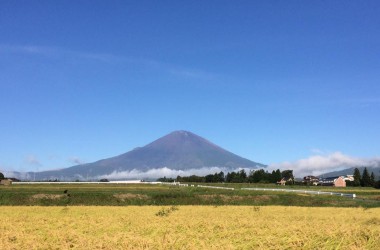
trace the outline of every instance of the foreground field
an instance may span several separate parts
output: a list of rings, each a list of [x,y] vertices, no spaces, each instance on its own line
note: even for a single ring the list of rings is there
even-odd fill
[[[21,206],[26,205],[39,206],[89,206],[93,205],[102,206],[156,205],[240,205],[263,206],[279,205],[292,206],[300,206],[323,207],[329,206],[340,207],[380,207],[380,190],[372,188],[350,188],[304,187],[297,186],[293,187],[285,187],[289,189],[304,189],[317,191],[353,193],[357,195],[356,199],[344,197],[328,195],[319,195],[300,193],[295,193],[272,191],[263,191],[241,190],[242,187],[255,187],[257,185],[247,184],[216,184],[219,186],[232,187],[236,190],[227,190],[193,187],[184,187],[165,185],[139,184],[53,184],[41,184],[0,186],[0,206]],[[261,187],[280,188],[277,186],[265,185]]]
[[[367,209],[359,208],[318,208],[271,206],[261,207],[239,206],[193,206],[163,207],[159,206],[99,207],[90,206],[78,207],[1,207],[0,220],[0,235],[1,249],[160,249],[301,249],[380,249],[380,208]]]

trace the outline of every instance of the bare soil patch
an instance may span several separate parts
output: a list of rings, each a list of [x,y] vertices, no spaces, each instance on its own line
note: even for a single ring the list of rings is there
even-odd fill
[[[273,199],[274,197],[278,197],[274,195],[261,195],[257,196],[249,196],[252,197],[252,200],[259,201],[269,201]]]
[[[62,194],[35,194],[30,197],[34,200],[45,199],[53,200],[57,200],[67,196],[68,195]]]
[[[145,200],[149,199],[149,196],[142,194],[138,194],[127,193],[123,194],[115,194],[112,196],[122,201],[134,199]]]
[[[270,201],[273,197],[269,195],[248,196],[244,196],[230,195],[232,196],[224,195],[199,195],[197,196],[204,200],[209,200],[220,199],[225,202],[236,201],[250,200],[257,201]]]
[[[300,196],[309,197],[310,195],[309,194],[299,193],[296,195]]]

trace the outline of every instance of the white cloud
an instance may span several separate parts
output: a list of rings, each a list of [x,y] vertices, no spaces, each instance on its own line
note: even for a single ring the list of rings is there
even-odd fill
[[[172,67],[168,69],[169,72],[175,75],[176,75],[188,78],[192,78],[208,80],[212,80],[216,78],[218,76],[215,74],[198,70],[182,68],[176,68]]]
[[[208,80],[214,79],[217,75],[212,73],[196,69],[192,69],[173,64],[155,60],[148,58],[139,58],[128,56],[118,55],[107,53],[102,53],[72,50],[60,47],[48,46],[22,45],[12,45],[0,44],[0,53],[16,53],[41,56],[53,58],[67,58],[71,60],[86,60],[112,64],[123,64],[128,63],[142,66],[162,71],[185,78],[194,78]]]
[[[33,54],[38,55],[51,56],[57,54],[57,49],[52,47],[41,46],[25,45],[20,46],[16,45],[7,45],[1,44],[0,47],[0,52],[5,53],[16,53]]]
[[[301,159],[294,162],[286,162],[270,164],[268,169],[290,169],[294,170],[294,175],[297,177],[302,177],[306,175],[319,175],[327,172],[336,171],[348,168],[362,166],[378,166],[380,158],[358,158],[346,155],[340,152],[335,152],[330,154],[324,155],[320,154],[311,156],[305,159]]]
[[[111,173],[106,175],[98,176],[99,179],[103,178],[112,179],[156,179],[166,176],[164,177],[170,178],[174,178],[178,176],[188,176],[193,175],[204,176],[210,174],[218,173],[222,171],[226,174],[232,171],[240,171],[241,169],[230,170],[225,168],[215,167],[207,167],[198,169],[180,170],[171,169],[166,167],[161,168],[156,168],[148,170],[144,172],[135,169],[130,171],[121,171],[119,172],[115,171]],[[250,171],[247,168],[246,171]]]
[[[326,153],[322,150],[315,148],[314,148],[310,150],[313,154],[318,155],[324,154]]]
[[[40,166],[42,165],[40,161],[38,160],[36,156],[32,155],[28,155],[25,160],[28,164],[36,166]]]
[[[85,162],[78,157],[70,157],[69,159],[70,163],[79,165],[85,163]]]
[[[31,173],[25,172],[16,172],[10,171],[7,171],[3,172],[6,177],[10,177],[13,178],[11,177],[17,178],[23,180],[32,180],[34,179],[34,175],[29,174]]]
[[[104,53],[90,53],[75,51],[70,50],[59,47],[45,46],[23,45],[0,45],[0,52],[5,53],[20,53],[32,55],[39,55],[49,57],[69,57],[77,59],[80,58],[102,61],[107,62],[113,62],[124,58],[110,54]]]
[[[0,166],[0,172],[4,174],[5,174],[5,169],[4,166],[3,168],[1,164]]]

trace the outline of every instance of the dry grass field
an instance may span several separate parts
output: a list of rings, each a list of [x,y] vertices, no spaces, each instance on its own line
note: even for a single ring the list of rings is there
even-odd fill
[[[24,206],[2,206],[0,216],[0,249],[7,249],[380,249],[380,208],[324,208],[273,206],[179,206],[175,207],[147,206],[108,207],[88,206],[56,207]]]

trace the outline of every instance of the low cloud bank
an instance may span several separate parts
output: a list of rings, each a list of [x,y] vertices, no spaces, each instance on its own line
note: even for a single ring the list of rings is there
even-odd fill
[[[193,175],[204,176],[210,174],[218,173],[222,171],[226,174],[232,171],[240,171],[242,168],[236,169],[231,169],[216,167],[206,167],[198,169],[178,170],[172,169],[165,167],[161,168],[156,168],[148,170],[144,172],[135,169],[130,171],[121,171],[119,172],[115,171],[109,174],[105,175],[98,176],[99,179],[103,178],[110,179],[157,179],[163,177],[171,178],[175,178],[179,175],[180,176],[188,176]],[[249,169],[244,169],[248,172],[249,172]]]
[[[2,173],[6,176],[4,177],[15,178],[22,180],[34,180],[35,176],[35,175],[28,172],[21,172],[9,171],[5,171]]]
[[[263,168],[270,172],[277,169],[283,170],[287,169],[291,169],[294,171],[294,175],[298,178],[308,175],[320,175],[324,173],[341,170],[354,167],[359,167],[363,166],[370,167],[380,167],[380,157],[366,158],[360,158],[347,155],[340,152],[336,152],[329,154],[324,154],[319,151],[314,151],[315,154],[307,158],[298,160],[293,162],[286,162],[270,164],[267,168]],[[84,180],[90,179],[97,180],[105,178],[110,180],[133,179],[137,179],[154,180],[162,177],[175,178],[178,176],[188,176],[193,175],[204,176],[210,174],[218,173],[222,171],[226,174],[233,171],[238,172],[243,168],[237,168],[207,167],[196,169],[181,170],[171,169],[167,167],[160,168],[156,168],[145,171],[134,170],[124,171],[115,171],[109,174],[94,176],[95,175],[83,176],[78,174],[74,176],[75,179]],[[31,180],[40,177],[39,173],[27,172],[22,172],[2,171],[6,176],[19,178],[23,180]],[[57,177],[49,177],[50,180],[56,178],[63,180],[70,177],[61,176],[57,173]],[[248,174],[251,169],[244,169]],[[35,159],[31,158],[31,162],[35,162]]]
[[[299,178],[308,175],[320,175],[324,173],[346,169],[348,168],[364,166],[371,167],[375,167],[380,166],[380,158],[358,158],[346,155],[340,152],[335,152],[330,154],[324,155],[314,155],[309,157],[305,159],[301,159],[294,162],[286,162],[270,164],[268,168],[272,170],[273,169],[290,169],[294,170],[294,175]]]

